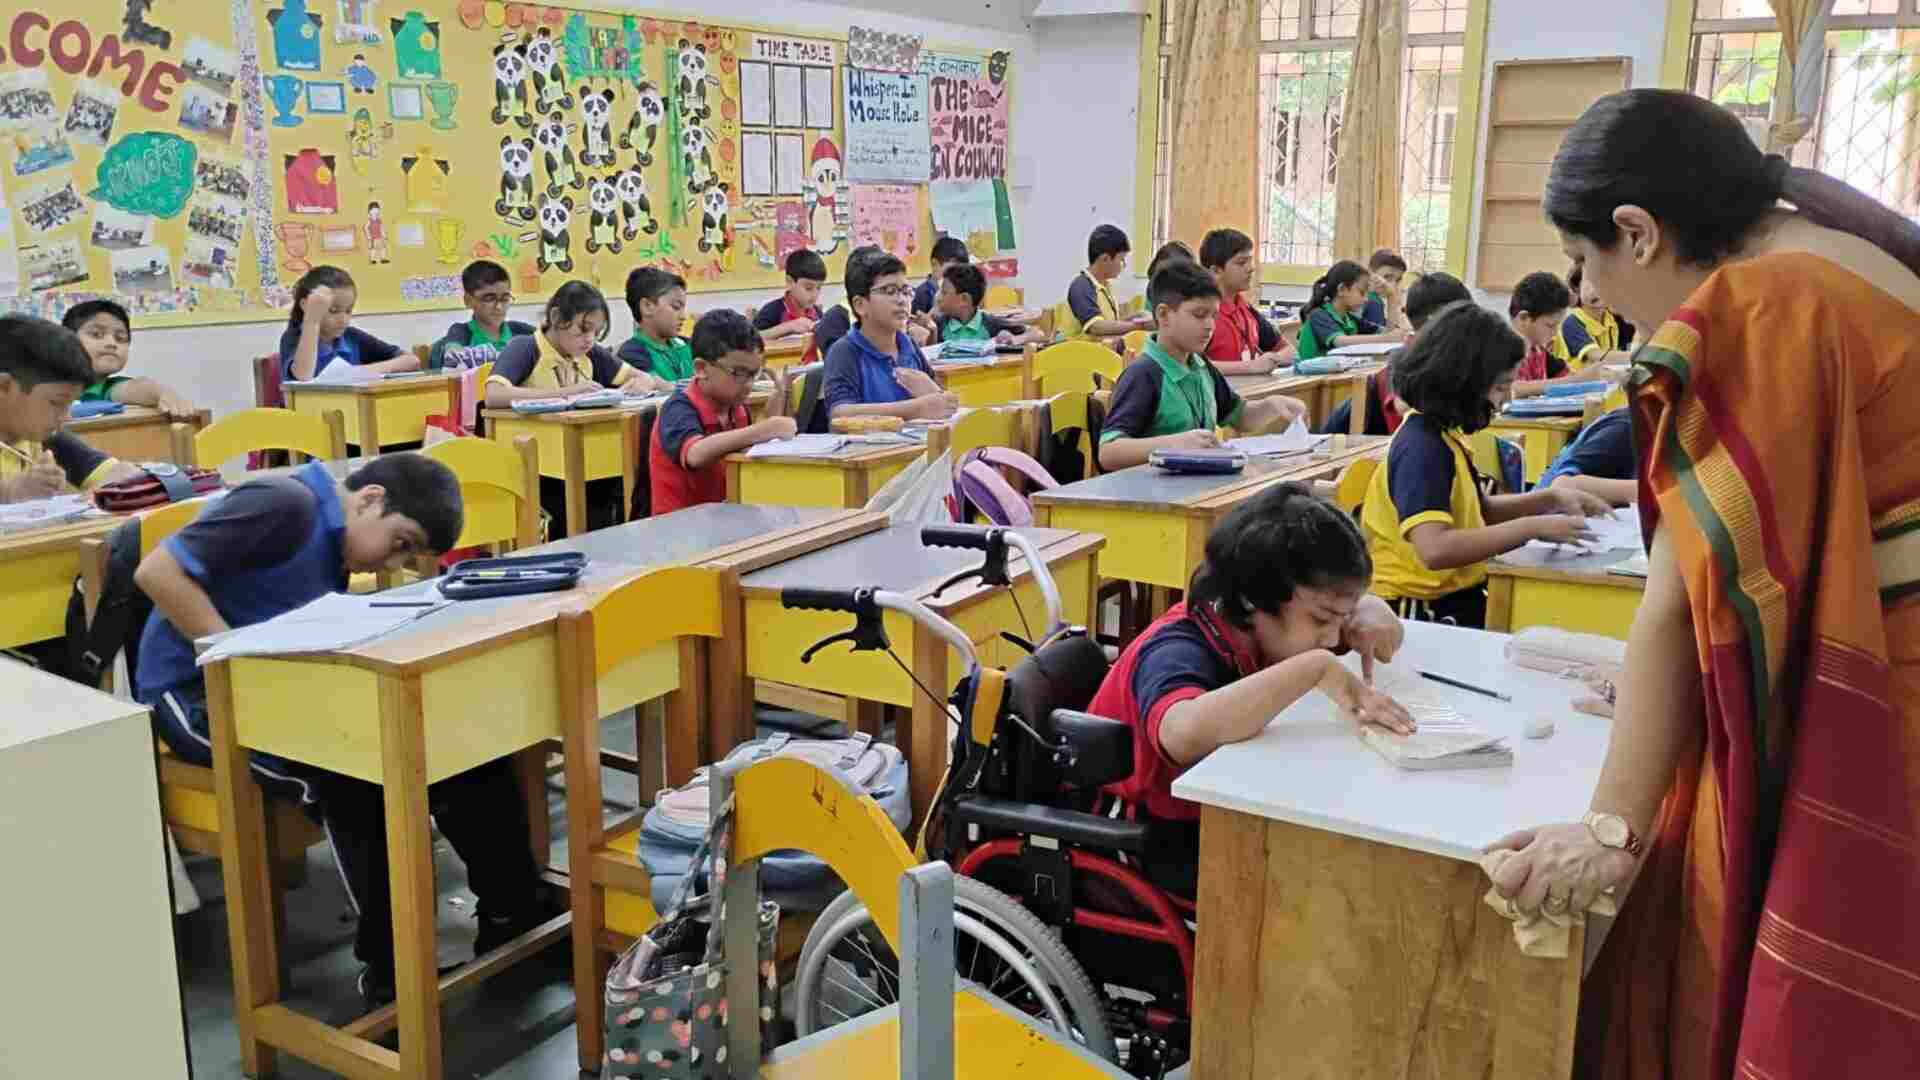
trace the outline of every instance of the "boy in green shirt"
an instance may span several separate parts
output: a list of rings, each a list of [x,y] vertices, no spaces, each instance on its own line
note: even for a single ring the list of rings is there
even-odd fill
[[[680,383],[692,379],[694,372],[692,349],[688,341],[678,335],[686,316],[686,284],[683,278],[670,272],[642,266],[630,272],[626,285],[626,297],[635,325],[633,337],[618,350],[617,357],[631,366],[669,382]]]
[[[181,395],[154,380],[120,375],[129,359],[131,337],[130,316],[123,306],[111,300],[97,299],[73,305],[64,316],[61,324],[79,337],[90,361],[93,379],[81,392],[77,401],[106,401],[157,408],[176,419],[191,419],[196,413],[195,406]]]
[[[427,364],[428,370],[476,367],[495,360],[513,338],[535,334],[534,326],[506,318],[513,299],[510,275],[504,267],[490,260],[475,260],[462,273],[463,301],[472,314],[469,320],[452,324],[441,338],[431,346]]]
[[[1194,264],[1176,261],[1163,268],[1149,284],[1159,328],[1117,380],[1102,431],[1099,462],[1104,471],[1114,471],[1145,463],[1154,449],[1197,449],[1218,446],[1217,429],[1225,425],[1246,434],[1285,428],[1306,415],[1305,404],[1281,395],[1249,403],[1237,396],[1225,377],[1204,357],[1222,295],[1212,275]]]

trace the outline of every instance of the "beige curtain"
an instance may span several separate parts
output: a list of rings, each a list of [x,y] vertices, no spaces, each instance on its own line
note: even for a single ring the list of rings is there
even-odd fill
[[[1357,43],[1346,93],[1337,170],[1335,240],[1335,257],[1365,260],[1375,249],[1400,247],[1401,191],[1401,96],[1406,0],[1362,0]]]
[[[1259,51],[1257,20],[1259,0],[1180,0],[1173,4],[1168,113],[1162,120],[1170,132],[1170,236],[1197,246],[1206,231],[1230,226],[1256,236],[1259,113],[1257,78]],[[1144,246],[1149,238],[1134,238],[1136,246]]]
[[[1816,124],[1825,81],[1826,25],[1836,0],[1771,0],[1782,39],[1766,147],[1771,152],[1788,153]]]

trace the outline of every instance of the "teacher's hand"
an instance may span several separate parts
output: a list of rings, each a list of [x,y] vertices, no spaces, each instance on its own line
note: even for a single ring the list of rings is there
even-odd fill
[[[1506,849],[1516,851],[1492,878],[1494,888],[1521,912],[1563,915],[1569,912],[1584,912],[1602,892],[1623,886],[1633,875],[1636,859],[1625,851],[1602,845],[1586,825],[1579,823],[1560,823],[1512,833],[1488,846],[1487,851]]]

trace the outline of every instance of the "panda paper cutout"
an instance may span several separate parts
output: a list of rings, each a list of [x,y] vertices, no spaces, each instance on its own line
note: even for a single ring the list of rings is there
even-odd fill
[[[641,231],[651,236],[659,231],[659,225],[651,206],[649,194],[644,176],[639,169],[631,167],[620,172],[615,180],[615,189],[620,202],[623,221],[623,238],[628,241],[635,240]],[[636,226],[636,221],[644,221],[644,225]]]
[[[570,251],[571,240],[569,231],[574,203],[571,196],[557,197],[547,196],[542,198],[538,211],[540,242],[536,258],[539,270],[543,273],[556,268],[564,273],[572,271],[574,264]]]
[[[504,124],[511,119],[524,129],[531,129],[534,122],[530,107],[527,79],[529,71],[525,55],[525,46],[501,43],[495,46],[493,68],[496,103],[492,113],[492,120],[495,125]]]
[[[565,187],[576,191],[585,189],[586,179],[577,167],[575,157],[567,136],[567,127],[561,114],[555,112],[535,130],[534,138],[540,149],[542,162],[548,179],[546,193],[549,198],[558,198]]]
[[[567,88],[565,72],[561,65],[558,49],[547,28],[542,27],[525,46],[525,57],[531,74],[536,101],[534,107],[541,115],[573,107],[573,99]]]
[[[666,111],[665,101],[658,88],[648,81],[641,81],[638,86],[635,109],[621,135],[619,144],[622,149],[636,149],[639,166],[650,167],[654,164],[653,153],[660,128],[665,121]]]
[[[622,244],[619,222],[620,199],[615,182],[607,178],[597,178],[591,182],[588,199],[590,219],[585,246],[590,255],[604,249],[616,254],[620,252]]]
[[[613,90],[607,89],[597,94],[583,91],[580,97],[582,148],[579,161],[583,166],[603,168],[612,166],[615,162],[612,132],[612,112],[615,95]]]
[[[681,148],[688,180],[688,190],[690,194],[699,194],[717,180],[712,161],[713,136],[703,125],[690,124],[681,131]]]
[[[515,139],[511,135],[500,138],[500,163],[501,169],[500,196],[495,205],[496,214],[503,218],[517,217],[530,223],[535,217],[533,165],[534,142],[531,138]]]
[[[708,100],[708,83],[718,84],[710,73],[705,43],[690,43],[686,38],[679,38],[677,52],[678,57],[677,90],[683,118],[702,123],[711,117],[713,111]]]
[[[701,235],[697,247],[702,252],[713,251],[723,253],[729,249],[731,240],[728,224],[729,203],[726,183],[716,183],[702,193],[699,199],[701,214]]]

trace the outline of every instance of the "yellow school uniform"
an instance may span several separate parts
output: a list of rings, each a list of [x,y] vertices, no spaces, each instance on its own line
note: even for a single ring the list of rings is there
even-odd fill
[[[1374,566],[1372,592],[1386,599],[1435,600],[1485,583],[1487,572],[1484,562],[1447,570],[1429,570],[1408,537],[1413,528],[1432,521],[1458,529],[1478,529],[1487,525],[1468,438],[1458,429],[1444,429],[1423,414],[1411,412],[1394,435],[1385,464],[1374,472],[1361,516]]]
[[[80,491],[90,491],[104,481],[120,464],[118,460],[91,447],[72,435],[60,431],[43,443],[26,439],[7,444],[30,460],[38,461],[43,451],[51,452],[56,462],[66,474],[68,483]],[[27,463],[15,454],[0,452],[0,479],[9,479],[27,470]]]
[[[635,370],[601,346],[593,346],[584,357],[568,357],[555,348],[543,332],[512,339],[496,358],[489,384],[541,389],[565,389],[589,381],[608,387],[619,387],[633,377]]]
[[[1088,272],[1082,271],[1069,288],[1067,302],[1061,305],[1057,321],[1061,332],[1069,339],[1086,337],[1085,327],[1095,320],[1119,320],[1118,309],[1109,287],[1106,283],[1095,280]]]
[[[1622,349],[1622,327],[1616,316],[1610,311],[1598,319],[1576,305],[1570,312],[1555,340],[1555,354],[1566,360],[1573,371],[1583,370],[1602,356]],[[1585,331],[1586,340],[1575,353],[1568,340],[1566,330],[1571,320],[1577,320],[1579,327]]]

